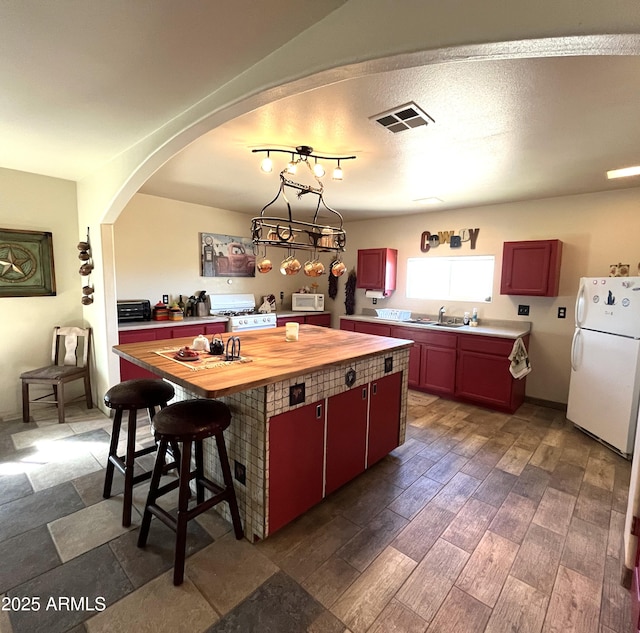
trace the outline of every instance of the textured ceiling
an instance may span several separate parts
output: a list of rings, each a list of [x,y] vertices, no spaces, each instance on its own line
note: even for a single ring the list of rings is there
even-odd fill
[[[343,163],[345,178],[339,183],[324,177],[326,201],[349,219],[354,219],[558,196],[640,185],[640,177],[608,182],[606,170],[640,162],[640,127],[636,110],[640,99],[640,56],[593,56],[456,62],[388,72],[345,81],[276,102],[227,123],[202,137],[162,167],[142,188],[143,192],[256,215],[278,190],[278,169],[268,176],[258,171],[259,157],[251,152],[252,147],[292,148],[304,144],[313,146],[318,154],[358,156],[356,160]],[[393,135],[368,117],[414,100],[436,123]],[[442,199],[441,205],[429,206],[415,200],[432,197]],[[274,162],[284,168],[288,155],[273,155]]]
[[[228,122],[200,138],[158,170],[142,188],[143,192],[255,215],[277,193],[277,170],[268,176],[258,172],[259,159],[250,149],[263,146],[292,148],[305,143],[328,155],[355,154],[358,159],[344,163],[345,179],[340,184],[325,178],[326,202],[351,219],[420,212],[639,186],[640,177],[607,182],[606,170],[640,163],[640,127],[636,110],[640,99],[640,56],[535,56],[526,40],[515,46],[523,57],[511,60],[506,49],[490,60],[468,54],[470,59],[367,74],[279,100]],[[194,0],[131,0],[43,2],[39,0],[0,3],[0,167],[79,181],[94,173],[233,78],[238,77],[342,5],[346,0],[268,0],[268,17],[263,3],[247,0],[229,3]],[[416,102],[436,123],[392,135],[368,118],[410,101]],[[416,200],[433,197],[443,200],[439,207],[429,207]],[[444,19],[451,13],[443,9],[435,16]],[[586,41],[584,50],[598,50]]]

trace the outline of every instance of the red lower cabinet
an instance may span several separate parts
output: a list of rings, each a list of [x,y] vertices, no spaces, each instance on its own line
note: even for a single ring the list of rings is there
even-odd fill
[[[355,331],[355,321],[347,319],[340,319],[340,329],[346,331]]]
[[[304,406],[295,410],[272,417],[269,424],[269,455],[268,459],[269,477],[269,495],[268,500],[269,534],[274,532],[322,500],[323,494],[323,475],[325,408],[324,401]]]
[[[514,340],[491,337],[480,337],[469,335],[461,335],[459,341],[457,368],[456,395],[461,398],[498,410],[513,412],[524,402],[526,381],[514,379],[509,370],[510,362],[508,358],[514,345]],[[529,343],[529,336],[523,338],[526,348]]]
[[[120,375],[121,381],[145,378],[157,378],[157,375],[121,358],[120,359]],[[119,343],[122,344],[156,340],[156,335],[157,329],[143,329],[132,331],[124,331],[119,333]]]
[[[305,323],[307,324],[319,326],[324,327],[331,327],[331,314],[310,314],[305,317]]]
[[[446,395],[454,393],[455,389],[456,361],[456,350],[444,348],[423,345],[421,357],[421,379],[420,384],[431,392]]]
[[[362,386],[329,398],[327,402],[326,470],[325,481],[325,495],[329,494],[365,470],[365,462],[367,431],[368,386]]]
[[[399,445],[402,373],[395,373],[376,380],[370,383],[370,399],[367,468],[380,460]]]

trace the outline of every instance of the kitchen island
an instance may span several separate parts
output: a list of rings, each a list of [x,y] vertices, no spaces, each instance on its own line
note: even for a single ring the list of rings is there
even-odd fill
[[[192,398],[215,398],[224,401],[232,411],[232,424],[225,433],[245,535],[251,540],[265,538],[373,464],[404,441],[406,424],[408,361],[412,341],[336,330],[309,325],[300,325],[298,342],[285,342],[285,327],[245,332],[240,335],[240,360],[231,361],[204,354],[196,362],[175,360],[173,355],[180,347],[192,344],[193,338],[148,341],[114,346],[114,352],[124,359],[150,371],[175,385],[177,400]],[[210,444],[205,450],[205,464],[210,476],[221,479],[215,448]],[[229,512],[223,503],[216,507],[224,514]],[[230,335],[223,335],[225,344]]]

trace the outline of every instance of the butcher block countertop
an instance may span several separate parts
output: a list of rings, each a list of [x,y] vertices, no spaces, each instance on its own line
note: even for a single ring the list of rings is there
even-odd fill
[[[410,347],[414,343],[409,340],[369,335],[309,325],[301,324],[299,328],[299,340],[295,342],[285,342],[285,327],[238,333],[241,343],[241,357],[248,362],[220,363],[214,367],[197,369],[204,363],[200,361],[194,363],[178,362],[155,352],[165,349],[164,354],[173,355],[167,351],[193,344],[193,337],[178,338],[117,345],[112,348],[117,355],[203,397],[214,398],[267,385],[308,373],[317,372],[330,367],[381,354],[387,351]],[[230,335],[223,334],[225,345]],[[205,355],[203,361],[209,361],[213,358]]]

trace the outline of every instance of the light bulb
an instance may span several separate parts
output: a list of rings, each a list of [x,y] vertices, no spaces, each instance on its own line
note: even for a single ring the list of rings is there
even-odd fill
[[[296,173],[297,169],[297,165],[292,155],[291,161],[288,163],[287,168],[287,173],[294,175]]]
[[[262,172],[267,173],[271,173],[273,169],[273,162],[268,153],[266,157],[262,160],[260,168]]]
[[[324,176],[325,175],[325,171],[322,165],[316,161],[316,162],[313,168],[313,171],[316,177],[320,178]]]
[[[339,181],[343,180],[343,171],[341,167],[339,161],[338,164],[334,170],[333,171],[332,179],[335,180]]]

